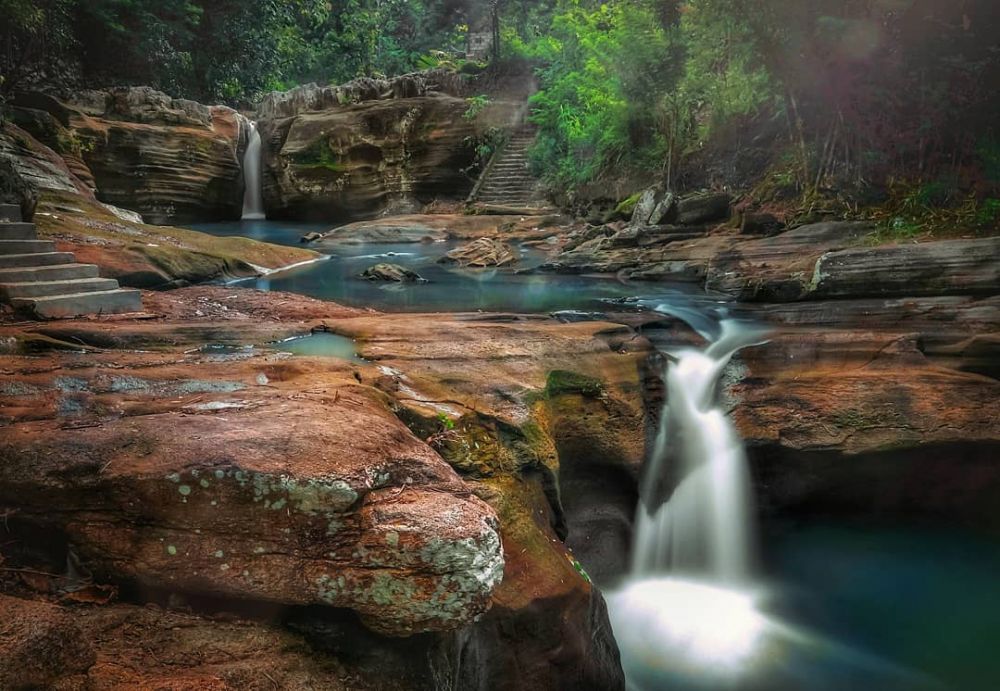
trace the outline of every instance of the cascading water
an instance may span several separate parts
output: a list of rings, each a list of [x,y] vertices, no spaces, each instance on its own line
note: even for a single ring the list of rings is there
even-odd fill
[[[753,534],[750,483],[743,446],[735,428],[715,399],[720,376],[736,350],[758,340],[760,334],[731,320],[721,322],[721,335],[706,350],[686,349],[673,353],[663,375],[668,400],[662,409],[657,437],[641,489],[635,527],[632,574],[637,577],[666,572],[699,572],[717,581],[738,585],[751,577]],[[679,472],[677,485],[668,501],[662,501],[664,483],[670,480],[669,472]]]
[[[858,679],[877,684],[869,687],[895,691],[936,688],[925,679],[835,643],[785,625],[759,609],[762,591],[754,581],[755,534],[749,473],[741,439],[717,399],[722,373],[737,350],[761,341],[761,332],[731,319],[714,325],[704,317],[660,304],[656,310],[683,317],[703,334],[718,333],[704,350],[685,348],[668,353],[663,377],[667,395],[656,438],[642,482],[634,529],[633,558],[630,576],[620,588],[608,594],[608,610],[618,644],[629,691],[696,689],[762,690],[855,688]]]
[[[262,195],[261,163],[262,147],[261,138],[256,123],[250,123],[250,128],[247,147],[244,155],[243,166],[245,189],[242,216],[242,220],[257,220],[265,218]]]

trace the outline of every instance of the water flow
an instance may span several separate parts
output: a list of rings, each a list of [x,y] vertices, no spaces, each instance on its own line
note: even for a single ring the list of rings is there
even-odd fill
[[[245,185],[245,190],[242,217],[245,220],[265,219],[262,195],[261,164],[262,142],[255,122],[250,124],[250,128],[248,144],[244,155],[243,170]]]
[[[640,490],[640,502],[637,512],[631,576],[639,578],[669,572],[695,573],[733,586],[750,580],[753,557],[752,498],[745,454],[738,433],[716,399],[720,375],[737,350],[759,340],[760,334],[732,320],[721,321],[721,335],[704,350],[682,349],[669,355],[664,374],[666,397],[652,454]],[[664,488],[677,483],[668,501],[664,501]]]

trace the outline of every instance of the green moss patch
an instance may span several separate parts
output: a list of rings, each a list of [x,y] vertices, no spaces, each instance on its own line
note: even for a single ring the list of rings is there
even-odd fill
[[[605,390],[604,384],[598,379],[580,373],[564,370],[553,370],[548,374],[545,390],[546,396],[551,397],[567,394],[577,394],[593,398],[599,397]]]

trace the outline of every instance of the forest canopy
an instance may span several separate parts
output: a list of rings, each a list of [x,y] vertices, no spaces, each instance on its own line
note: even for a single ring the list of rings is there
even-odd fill
[[[610,177],[645,176],[667,184],[726,185],[749,169],[771,167],[777,185],[790,182],[800,194],[817,196],[832,178],[861,188],[873,180],[889,185],[900,170],[925,182],[918,199],[964,203],[971,188],[980,197],[1000,181],[1000,138],[995,115],[1000,105],[1000,50],[997,43],[1000,7],[994,0],[560,0],[545,3],[507,0],[0,0],[3,92],[41,81],[78,86],[149,85],[184,98],[247,104],[264,92],[309,82],[338,83],[363,75],[392,75],[435,66],[515,71],[538,82],[531,117],[541,134],[532,154],[537,171],[557,189],[572,189]],[[465,55],[469,29],[496,31],[502,39],[490,65],[469,62]],[[710,156],[728,148],[742,152],[722,165]],[[753,160],[755,148],[770,151],[767,160]],[[698,169],[680,162],[705,157]]]

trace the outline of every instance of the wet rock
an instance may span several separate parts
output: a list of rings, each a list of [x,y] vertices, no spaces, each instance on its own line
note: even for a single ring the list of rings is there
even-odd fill
[[[725,220],[730,214],[731,195],[724,193],[708,193],[687,197],[679,201],[677,211],[677,223],[683,225],[694,225]]]
[[[453,263],[463,267],[478,268],[509,266],[518,262],[518,258],[513,249],[506,243],[498,239],[486,238],[481,238],[449,252],[440,259],[440,263]]]
[[[370,281],[397,282],[397,283],[418,282],[423,282],[424,280],[420,275],[413,271],[397,264],[381,263],[370,267],[360,274],[360,277]]]
[[[95,654],[90,643],[84,636],[70,612],[57,606],[0,595],[0,688],[14,690],[20,689],[49,688],[58,681],[67,677],[86,672],[95,662]]]

